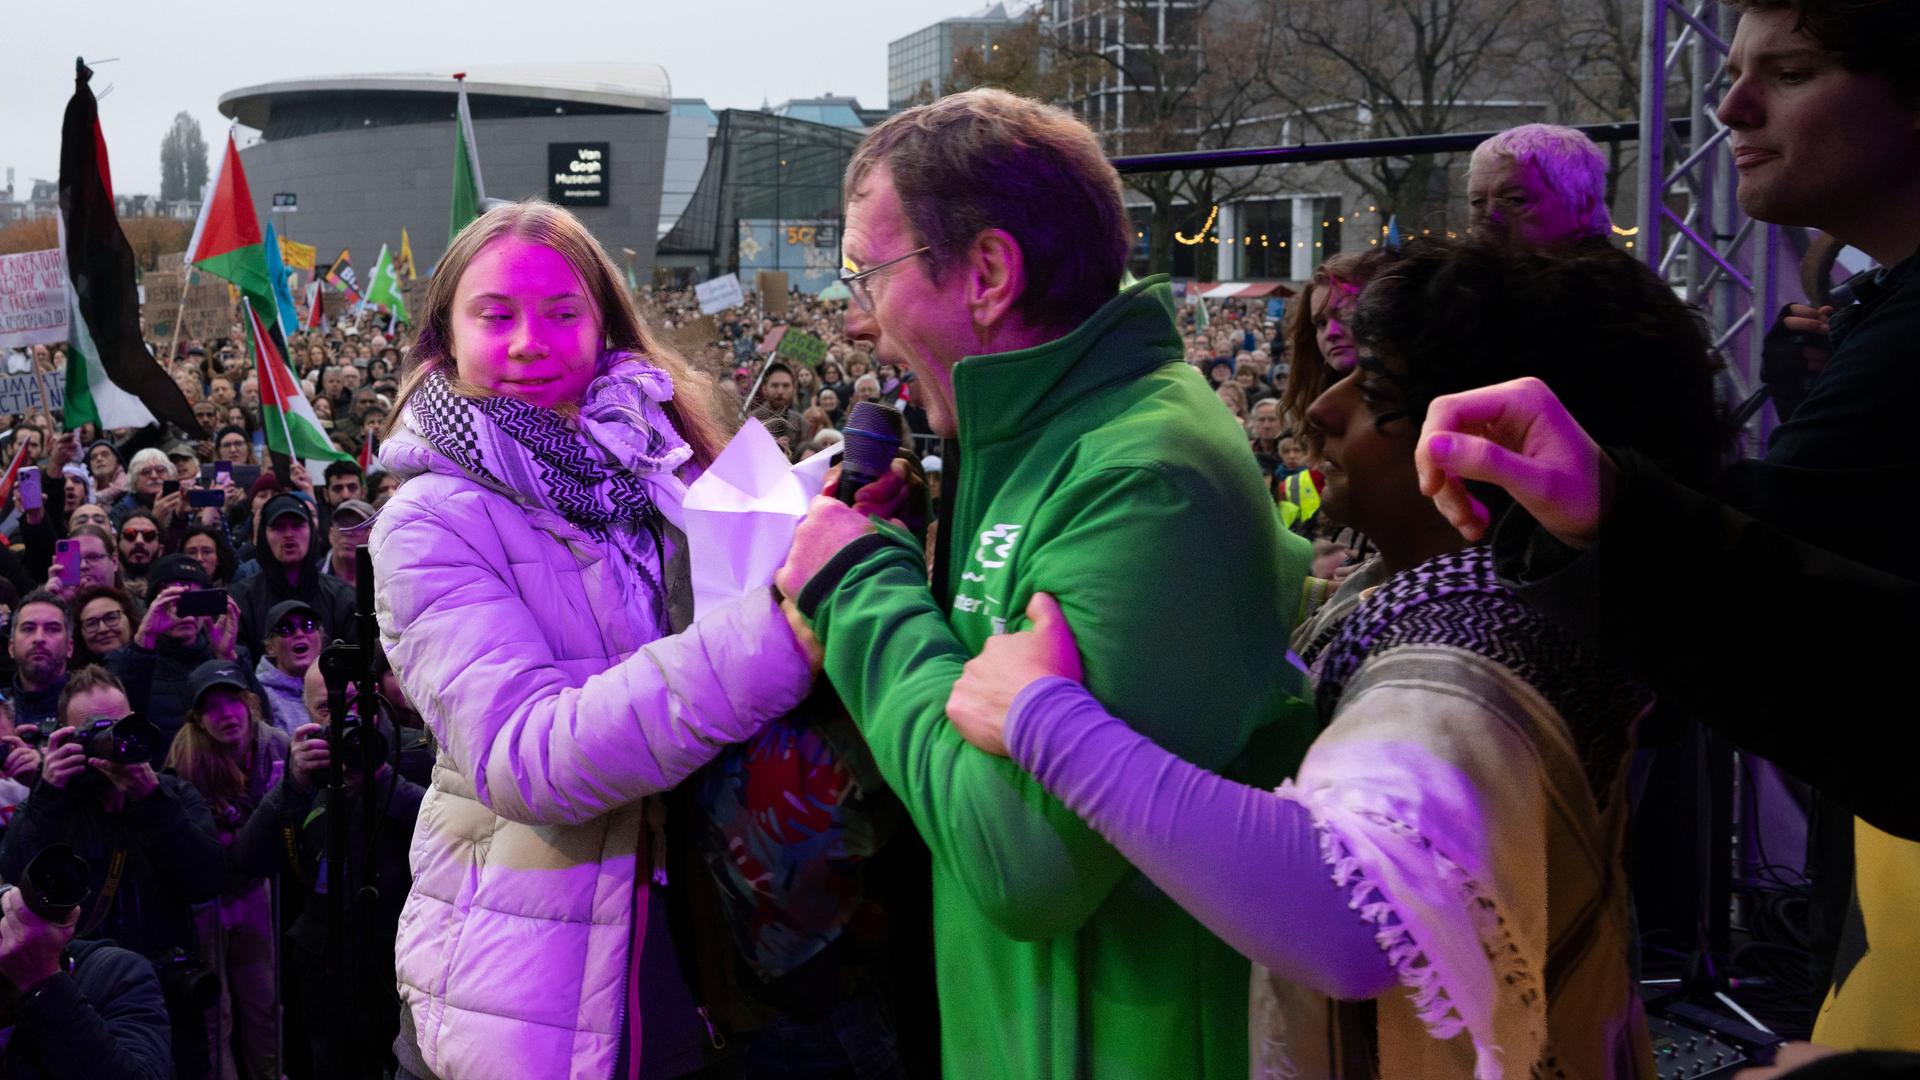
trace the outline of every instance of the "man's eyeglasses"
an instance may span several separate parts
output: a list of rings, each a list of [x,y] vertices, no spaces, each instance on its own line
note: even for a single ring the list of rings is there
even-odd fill
[[[163,477],[172,475],[176,470],[169,466],[152,465],[139,469],[137,475],[142,477],[159,476]]]
[[[159,538],[158,530],[148,529],[123,529],[121,535],[122,539],[127,541],[148,542],[156,542]]]
[[[122,624],[124,620],[124,614],[119,610],[111,610],[95,617],[85,618],[81,621],[82,629],[89,632],[102,629],[112,629]]]
[[[319,630],[319,625],[312,617],[289,618],[277,624],[273,629],[273,635],[284,637],[297,633],[311,633]]]
[[[851,259],[843,258],[843,266],[839,277],[863,312],[871,315],[874,311],[874,301],[870,291],[869,281],[871,276],[931,251],[933,245],[924,245],[912,251],[861,271]]]

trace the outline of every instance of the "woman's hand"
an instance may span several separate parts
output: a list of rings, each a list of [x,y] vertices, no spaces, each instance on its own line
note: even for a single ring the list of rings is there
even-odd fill
[[[166,587],[154,598],[135,634],[135,643],[141,647],[150,650],[156,648],[159,639],[173,629],[180,622],[174,606],[179,597],[190,589],[185,583],[176,583]]]
[[[213,621],[209,629],[209,646],[214,656],[231,661],[236,659],[241,613],[236,601],[230,593],[226,597],[226,611]]]
[[[1084,672],[1074,636],[1053,596],[1036,592],[1025,609],[1030,628],[1021,632],[990,637],[979,655],[968,661],[946,704],[948,718],[970,744],[993,755],[1008,756],[1003,734],[1007,715],[1015,698],[1030,684],[1044,677],[1060,676],[1084,683]]]
[[[1434,399],[1414,450],[1420,489],[1469,542],[1482,539],[1490,523],[1487,509],[1466,491],[1463,480],[1485,481],[1502,488],[1547,531],[1571,547],[1584,548],[1596,539],[1618,483],[1618,468],[1569,413],[1543,381],[1529,377]]]

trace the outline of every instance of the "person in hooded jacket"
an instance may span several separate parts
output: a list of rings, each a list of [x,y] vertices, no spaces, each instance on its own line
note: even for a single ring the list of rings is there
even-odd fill
[[[241,611],[241,638],[253,656],[264,655],[265,638],[272,627],[269,614],[282,601],[299,600],[319,613],[325,641],[341,638],[353,643],[357,638],[353,616],[355,598],[352,588],[340,580],[323,575],[313,561],[315,526],[311,503],[294,495],[276,495],[264,505],[255,524],[254,557],[262,571],[233,585],[231,591]]]

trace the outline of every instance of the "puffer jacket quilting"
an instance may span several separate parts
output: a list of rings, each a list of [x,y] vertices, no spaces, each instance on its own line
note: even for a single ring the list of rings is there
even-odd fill
[[[482,487],[422,446],[390,443],[382,457],[412,476],[379,515],[371,531],[381,636],[402,685],[442,745],[411,846],[413,885],[400,921],[396,952],[401,997],[411,1013],[423,1061],[443,1080],[611,1075],[617,1055],[645,794],[670,789],[719,750],[796,706],[811,683],[806,659],[769,595],[750,596],[664,638],[642,590],[618,554],[560,518]]]

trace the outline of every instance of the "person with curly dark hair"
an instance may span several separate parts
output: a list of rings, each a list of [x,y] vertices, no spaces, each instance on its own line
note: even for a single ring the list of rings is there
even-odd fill
[[[1048,596],[1029,608],[1032,629],[991,639],[956,687],[946,714],[975,747],[1013,757],[1205,925],[1258,963],[1252,1018],[1255,1075],[1652,1077],[1654,1065],[1629,964],[1625,760],[1654,695],[1528,608],[1497,580],[1489,548],[1464,539],[1421,492],[1412,457],[1421,418],[1435,396],[1527,375],[1553,385],[1582,419],[1697,483],[1712,473],[1725,446],[1707,340],[1689,310],[1623,253],[1607,250],[1556,257],[1439,241],[1414,241],[1373,279],[1355,308],[1356,364],[1309,408],[1325,439],[1328,512],[1369,534],[1380,551],[1302,630],[1324,728],[1292,780],[1275,792],[1237,783],[1178,758],[1112,716],[1082,685],[1075,637]],[[1371,1028],[1378,1056],[1342,1043]]]

